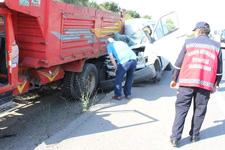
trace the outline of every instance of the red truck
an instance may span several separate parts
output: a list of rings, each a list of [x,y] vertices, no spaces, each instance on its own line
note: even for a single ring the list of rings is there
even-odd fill
[[[82,91],[87,91],[91,93],[95,90],[98,85],[100,80],[107,80],[107,73],[105,63],[107,59],[106,50],[106,39],[115,32],[120,32],[122,28],[123,22],[121,15],[99,10],[93,8],[81,7],[52,0],[0,0],[0,87],[0,105],[4,103],[14,95],[18,95],[47,84],[63,79],[63,92],[65,96],[75,99],[80,96]]]
[[[0,107],[10,101],[13,96],[19,95],[52,83],[62,83],[62,95],[68,99],[79,99],[84,94],[90,95],[95,91],[97,87],[105,89],[111,88],[115,75],[106,51],[106,42],[108,37],[118,32],[130,38],[134,43],[131,47],[137,56],[138,64],[134,76],[135,81],[154,79],[156,81],[160,79],[161,73],[168,65],[169,62],[152,50],[159,48],[157,44],[168,36],[170,32],[161,32],[171,30],[165,30],[172,25],[167,26],[167,19],[162,18],[156,23],[146,22],[141,19],[125,22],[123,20],[122,14],[117,14],[86,7],[77,6],[56,1],[57,0],[0,0]],[[155,41],[146,40],[149,38],[144,30],[146,26],[151,27],[153,30],[151,38]]]

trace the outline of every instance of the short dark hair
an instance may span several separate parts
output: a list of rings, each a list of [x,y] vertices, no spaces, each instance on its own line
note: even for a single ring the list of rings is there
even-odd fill
[[[209,35],[210,31],[210,29],[206,28],[199,28],[199,34],[202,34]]]

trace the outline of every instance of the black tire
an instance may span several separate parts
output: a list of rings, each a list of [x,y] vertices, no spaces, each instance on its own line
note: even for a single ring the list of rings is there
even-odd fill
[[[156,72],[156,76],[154,77],[154,81],[157,82],[159,82],[161,80],[162,72],[162,66],[160,62],[160,60],[156,60],[155,64],[154,62],[154,67]]]
[[[114,79],[109,79],[111,80],[104,80],[99,82],[99,90],[103,92],[107,93],[113,90],[114,88]]]
[[[167,71],[171,71],[173,67],[170,62],[166,67],[165,70]]]
[[[72,84],[71,84],[74,77],[73,78],[74,74],[73,72],[66,72],[63,80],[62,95],[62,97],[66,99],[67,100],[72,100],[74,99],[72,95],[71,91],[73,91],[73,87]]]
[[[97,87],[98,83],[98,73],[97,69],[94,64],[92,64],[86,63],[84,67],[82,72],[80,73],[67,72],[64,79],[63,94],[64,97],[71,100],[81,100],[82,96],[88,96],[88,97],[93,95]]]

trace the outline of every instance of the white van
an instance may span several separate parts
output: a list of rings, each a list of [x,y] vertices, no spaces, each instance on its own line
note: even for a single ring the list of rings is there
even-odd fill
[[[130,39],[128,43],[135,52],[137,54],[138,60],[137,68],[135,74],[135,81],[139,81],[144,79],[147,80],[153,80],[158,81],[160,80],[162,71],[166,69],[171,69],[171,64],[174,64],[175,59],[179,52],[181,47],[181,42],[179,42],[177,37],[178,35],[177,30],[179,29],[177,15],[173,12],[165,15],[160,18],[155,22],[149,19],[139,18],[131,19],[125,21],[125,35]]]
[[[179,27],[176,14],[172,12],[159,18],[158,21],[153,21],[149,19],[141,18],[130,19],[125,21],[124,28],[124,34],[115,33],[114,38],[117,40],[121,40],[127,42],[128,44],[137,55],[137,67],[134,73],[134,82],[146,81],[159,81],[161,77],[162,72],[165,70],[171,70],[172,64],[174,64],[175,59],[180,51],[181,46],[176,42],[177,38],[177,31]],[[113,82],[115,73],[109,59],[106,63],[108,76],[111,76],[111,80],[103,81],[100,82],[100,87],[103,89],[109,89],[113,87]]]

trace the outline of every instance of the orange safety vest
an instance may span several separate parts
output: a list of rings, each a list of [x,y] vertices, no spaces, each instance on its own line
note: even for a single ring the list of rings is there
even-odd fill
[[[181,68],[179,76],[179,85],[181,86],[192,87],[196,87],[204,89],[211,91],[214,87],[215,82],[216,78],[218,61],[219,47],[213,45],[197,43],[188,43],[190,44],[186,44],[186,52]]]

